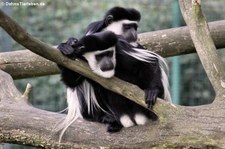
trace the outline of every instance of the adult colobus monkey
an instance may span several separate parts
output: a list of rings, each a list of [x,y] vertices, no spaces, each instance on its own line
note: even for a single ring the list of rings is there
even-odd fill
[[[158,118],[156,114],[148,110],[124,97],[113,92],[105,89],[97,83],[89,79],[79,75],[79,74],[66,68],[62,66],[58,66],[61,70],[62,81],[67,85],[67,90],[68,114],[64,123],[58,128],[63,130],[61,134],[60,139],[61,140],[62,135],[69,125],[79,117],[82,117],[87,120],[100,122],[108,125],[107,130],[109,132],[114,132],[118,131],[123,127],[129,127],[135,125],[142,125],[146,123],[149,119],[153,120],[157,120]],[[116,64],[115,49],[117,42],[117,36],[113,32],[105,31],[104,32],[94,33],[90,35],[85,36],[79,40],[70,37],[67,42],[59,44],[58,48],[63,54],[71,58],[80,58],[86,60],[93,72],[105,78],[109,78],[113,76]],[[135,61],[131,60],[130,63],[135,63]]]
[[[163,58],[155,53],[145,50],[137,41],[137,34],[138,22],[140,21],[141,17],[140,13],[136,9],[130,8],[114,7],[108,11],[105,15],[103,20],[97,21],[92,23],[88,26],[86,31],[86,35],[89,35],[93,33],[105,31],[111,31],[118,35],[123,36],[119,40],[117,46],[117,50],[116,54],[117,60],[118,66],[117,64],[115,76],[121,79],[139,86],[139,87],[145,91],[145,95],[146,103],[150,109],[156,101],[157,97],[164,99],[167,101],[171,102],[171,98],[170,93],[168,89],[168,78],[166,74],[164,69],[168,69],[166,63]],[[135,64],[131,64],[128,59],[136,59],[137,62]]]

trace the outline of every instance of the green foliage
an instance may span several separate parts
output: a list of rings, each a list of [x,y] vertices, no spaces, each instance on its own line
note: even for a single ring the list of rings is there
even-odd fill
[[[180,103],[183,105],[190,105],[194,106],[195,105],[199,105],[211,103],[215,95],[215,93],[207,77],[205,72],[197,55],[195,54],[188,54],[190,55],[181,56],[184,58],[181,62],[181,69],[182,67],[181,73],[182,79],[181,77],[182,82],[181,83],[185,85],[181,87],[181,91],[182,95],[181,94],[182,99]]]

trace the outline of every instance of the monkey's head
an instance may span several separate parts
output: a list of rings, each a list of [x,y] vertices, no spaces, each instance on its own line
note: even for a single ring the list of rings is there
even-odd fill
[[[101,32],[85,36],[79,40],[76,44],[72,46],[74,49],[77,55],[80,55],[85,58],[93,72],[98,75],[105,78],[109,78],[113,76],[114,76],[116,63],[115,52],[115,46],[117,42],[117,36],[112,32],[107,31],[105,32]]]
[[[131,8],[114,7],[108,11],[105,16],[104,19],[105,30],[111,31],[118,35],[120,35],[124,38],[129,42],[136,42],[137,40],[137,32],[138,24],[141,18],[140,12],[135,9]]]

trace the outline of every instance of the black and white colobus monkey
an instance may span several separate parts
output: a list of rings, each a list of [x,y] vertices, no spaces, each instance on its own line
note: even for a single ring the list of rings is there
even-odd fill
[[[146,98],[146,102],[150,108],[155,103],[156,97],[160,97],[170,101],[170,96],[167,88],[168,82],[167,77],[161,65],[166,64],[161,57],[154,53],[146,50],[137,43],[137,24],[140,19],[140,13],[134,9],[127,9],[119,7],[114,7],[107,12],[103,20],[92,23],[88,26],[86,35],[84,38],[98,32],[103,33],[106,31],[111,31],[118,35],[118,41],[116,45],[116,66],[115,75],[124,80],[137,85],[145,91]],[[143,108],[135,103],[124,97],[105,89],[100,85],[93,81],[89,80],[78,74],[65,68],[62,69],[62,80],[67,86],[68,115],[63,126],[64,130],[78,117],[82,117],[86,119],[101,122],[108,124],[107,130],[110,132],[114,132],[118,131],[123,127],[129,127],[135,125],[141,125],[146,123],[149,119],[156,120],[157,116],[150,111]],[[78,50],[75,45],[79,42],[76,39],[70,38],[67,42],[60,45],[59,48],[62,53],[68,49],[69,51]],[[69,52],[69,56],[74,55],[74,52]],[[99,58],[95,57],[96,61]]]
[[[161,98],[167,101],[171,102],[171,98],[170,93],[168,89],[168,78],[165,71],[167,71],[167,65],[163,58],[155,53],[149,51],[144,49],[137,41],[137,34],[138,22],[140,21],[141,17],[140,13],[136,9],[130,8],[114,7],[108,11],[105,15],[103,20],[97,21],[92,23],[88,26],[86,32],[86,36],[98,32],[107,31],[111,31],[118,35],[123,36],[119,40],[117,46],[116,56],[118,65],[117,64],[115,76],[121,79],[139,86],[139,87],[145,91],[146,104],[151,108],[155,104],[157,97]],[[136,63],[129,63],[131,58]]]
[[[81,117],[87,120],[99,122],[104,123],[108,125],[107,130],[109,132],[115,132],[119,131],[123,127],[129,127],[135,125],[141,125],[145,124],[148,120],[157,120],[158,118],[156,114],[149,110],[142,107],[126,98],[111,91],[107,90],[97,83],[89,79],[79,75],[79,74],[66,68],[62,66],[58,66],[61,70],[62,81],[66,84],[67,88],[67,92],[68,112],[66,119],[59,127],[59,129],[63,129],[60,137],[60,141],[63,134],[68,127],[73,122],[79,117]],[[105,31],[103,32],[95,33],[83,37],[79,40],[70,37],[67,42],[59,44],[58,48],[63,54],[71,58],[79,58],[87,61],[90,67],[94,73],[105,78],[109,78],[114,75],[116,63],[115,50],[117,42],[117,36],[113,32]]]

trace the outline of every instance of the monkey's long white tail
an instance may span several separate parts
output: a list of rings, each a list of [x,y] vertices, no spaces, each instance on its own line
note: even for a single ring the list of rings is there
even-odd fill
[[[62,123],[57,126],[57,130],[59,131],[60,129],[61,131],[59,138],[59,142],[61,142],[62,138],[62,137],[69,126],[76,120],[77,120],[77,118],[81,117],[82,119],[82,116],[80,112],[80,104],[79,102],[77,92],[75,87],[75,89],[67,88],[67,97],[68,109],[68,113],[65,119]]]

